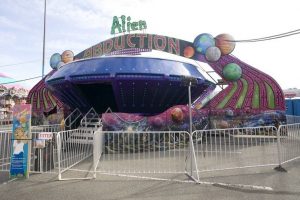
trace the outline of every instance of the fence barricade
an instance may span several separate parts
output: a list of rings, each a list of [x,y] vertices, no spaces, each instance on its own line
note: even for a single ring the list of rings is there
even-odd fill
[[[278,130],[272,126],[260,127],[204,130],[194,131],[191,136],[188,132],[182,131],[102,131],[102,126],[98,129],[88,128],[62,131],[60,125],[55,125],[32,127],[32,143],[30,172],[47,173],[57,173],[60,180],[74,179],[77,174],[73,172],[67,175],[67,171],[81,171],[88,175],[84,179],[96,178],[96,173],[127,174],[187,174],[197,182],[211,172],[214,176],[218,176],[218,172],[231,169],[241,169],[253,167],[276,166],[300,158],[300,123],[279,126]],[[9,171],[12,146],[12,130],[0,131],[0,171]],[[52,133],[53,137],[39,144],[40,133]],[[63,172],[65,176],[70,178],[62,178]],[[240,170],[233,170],[238,174]]]
[[[288,124],[293,124],[300,123],[300,116],[290,115],[286,115],[287,124],[290,125]]]
[[[4,131],[0,131],[0,171],[9,171],[10,169],[10,160],[12,144],[12,130],[8,130]]]
[[[103,132],[105,141],[103,153],[97,172],[126,174],[131,173],[186,173],[185,165],[187,157],[189,153],[189,133],[183,131],[171,132],[128,132],[121,131],[117,132]]]
[[[296,124],[281,125],[278,130],[278,138],[280,138],[278,142],[279,162],[280,165],[291,161],[300,158],[300,123]]]
[[[32,138],[31,159],[31,165],[30,170],[32,174],[32,172],[43,173],[58,173],[57,166],[58,168],[57,161],[57,147],[56,142],[57,132],[61,131],[64,128],[59,124],[54,124],[52,125],[48,125],[32,126],[31,128]],[[39,139],[41,133],[48,133],[52,134],[52,138],[51,138],[47,140],[40,140],[40,137]]]
[[[51,125],[46,125],[32,126],[31,128],[31,132],[35,133],[40,132],[53,132],[51,133],[56,132],[63,131],[64,129],[61,124],[53,124]]]
[[[62,178],[62,174],[76,165],[88,158],[92,156],[93,152],[93,143],[94,135],[93,137],[94,132],[91,131],[90,134],[87,132],[80,129],[74,129],[76,130],[63,131],[58,133],[56,138],[57,142],[58,167],[58,169],[59,177],[58,175],[59,180],[64,180],[66,179]],[[78,170],[85,170],[88,168],[84,167],[80,169]]]
[[[0,121],[0,131],[12,130],[12,119],[3,119],[1,120]]]
[[[267,166],[274,165],[278,165],[277,146],[277,129],[274,127],[256,127],[254,128],[249,128],[237,129],[239,128],[227,129],[203,130],[193,132],[192,136],[194,144],[194,148],[197,162],[198,172],[205,172],[221,170],[242,168]]]

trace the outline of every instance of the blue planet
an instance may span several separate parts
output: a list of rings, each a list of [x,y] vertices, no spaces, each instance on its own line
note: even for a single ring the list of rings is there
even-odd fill
[[[61,55],[59,53],[55,53],[51,56],[50,61],[50,66],[54,69],[56,69],[59,62],[61,62]]]
[[[212,35],[211,35],[207,33],[203,33],[199,35],[198,35],[195,39],[193,43],[194,47],[197,52],[202,54],[205,55],[206,51],[209,47],[211,47],[215,46],[215,41]]]

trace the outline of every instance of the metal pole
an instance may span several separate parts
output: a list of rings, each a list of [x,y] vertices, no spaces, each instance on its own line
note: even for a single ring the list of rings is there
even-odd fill
[[[45,42],[46,26],[46,0],[44,2],[44,22],[43,37],[43,51],[42,66],[42,78],[44,78],[44,71],[45,55]]]
[[[188,89],[189,103],[189,115],[190,129],[190,135],[191,135],[193,130],[192,129],[192,118],[191,103],[191,86],[192,84],[190,80]]]
[[[190,151],[191,167],[190,172],[192,177],[193,171],[193,161],[192,146],[193,141],[192,140],[192,120],[191,105],[191,80],[189,83],[188,89],[189,105],[189,118],[190,132],[189,130],[190,134],[189,136],[190,142]]]

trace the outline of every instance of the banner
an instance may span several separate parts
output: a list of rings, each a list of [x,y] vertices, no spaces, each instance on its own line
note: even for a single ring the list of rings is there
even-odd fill
[[[29,162],[30,148],[29,144],[31,144],[31,133],[30,129],[31,123],[31,105],[29,104],[25,104],[21,105],[15,105],[13,108],[13,125],[12,144],[10,172],[10,177],[28,177],[29,166]]]

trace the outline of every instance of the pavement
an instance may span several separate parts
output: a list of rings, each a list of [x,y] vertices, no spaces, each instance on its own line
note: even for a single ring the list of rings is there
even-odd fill
[[[154,200],[178,200],[225,199],[231,200],[240,199],[251,200],[249,199],[279,200],[300,199],[300,159],[286,164],[283,167],[289,172],[280,172],[273,170],[271,166],[260,168],[244,169],[241,171],[234,170],[234,172],[225,171],[221,174],[217,176],[200,176],[202,184],[196,184],[191,182],[185,175],[179,174],[167,177],[179,181],[169,181],[160,179],[152,180],[138,178],[97,174],[97,179],[87,180],[78,180],[58,181],[56,174],[32,174],[29,179],[23,179],[7,182],[5,178],[5,174],[0,175],[1,182],[0,185],[0,199],[7,200],[13,200],[17,199],[28,200],[62,200],[75,200],[79,199],[100,200],[114,200],[121,199],[126,200],[141,199],[145,200],[149,199]],[[264,188],[248,187],[250,186],[263,186]],[[81,172],[68,172],[78,174]],[[163,178],[164,175],[156,175]]]
[[[0,171],[0,184],[2,184],[8,181],[9,181],[9,172],[4,171]]]

